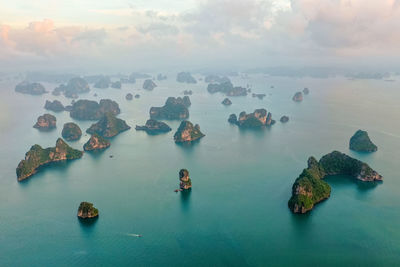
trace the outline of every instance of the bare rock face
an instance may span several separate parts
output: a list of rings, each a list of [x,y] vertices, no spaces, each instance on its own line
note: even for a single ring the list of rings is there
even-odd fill
[[[191,189],[192,185],[191,180],[189,176],[189,173],[187,169],[181,169],[179,172],[180,185],[180,189],[183,190],[187,190]]]
[[[292,99],[293,101],[297,102],[301,102],[303,100],[303,96],[302,92],[296,92]]]
[[[174,136],[174,139],[176,143],[190,143],[201,138],[205,136],[200,130],[200,126],[196,124],[195,126],[189,121],[182,121],[179,127]]]
[[[78,210],[77,216],[81,219],[90,219],[97,218],[99,215],[98,209],[95,208],[92,203],[86,202],[81,202],[79,207]]]
[[[43,131],[47,131],[56,128],[56,117],[50,114],[45,114],[43,115],[38,117],[36,124],[33,127]]]
[[[109,147],[110,147],[110,142],[97,134],[93,134],[89,140],[85,143],[84,148],[85,151],[94,151],[103,150]]]

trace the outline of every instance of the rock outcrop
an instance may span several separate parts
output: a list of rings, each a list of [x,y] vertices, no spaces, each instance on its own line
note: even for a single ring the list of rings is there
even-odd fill
[[[349,148],[352,150],[360,152],[373,152],[377,151],[377,146],[371,141],[367,132],[366,131],[358,130],[351,138],[349,144]]]
[[[60,138],[56,141],[56,146],[43,149],[40,145],[36,145],[32,146],[25,156],[25,159],[20,162],[16,170],[17,177],[19,181],[26,179],[36,173],[39,169],[39,167],[46,165],[53,162],[69,160],[77,159],[82,157],[83,152],[72,148],[65,143],[65,141]]]
[[[90,138],[84,145],[84,147],[83,147],[85,151],[96,151],[103,150],[109,147],[110,147],[110,142],[106,139],[102,137],[95,133]]]
[[[184,90],[183,93],[185,96],[188,95],[192,95],[193,94],[192,90]]]
[[[72,108],[70,112],[70,116],[75,119],[84,120],[97,120],[101,118],[104,114],[109,112],[115,115],[119,115],[120,111],[118,103],[109,99],[102,99],[98,104],[96,101],[86,100],[79,100],[73,103]]]
[[[130,93],[129,93],[125,96],[126,100],[132,100],[133,99],[133,95]]]
[[[175,98],[176,97],[169,97],[163,107],[151,107],[150,112],[150,117],[151,119],[155,119],[164,120],[162,119],[171,120],[180,120],[185,119],[189,117],[189,112],[187,107],[190,106],[190,100],[188,96],[182,97],[184,98],[179,97]]]
[[[143,84],[143,89],[151,91],[152,90],[156,87],[158,86],[154,83],[154,81],[150,79],[146,79]]]
[[[289,117],[284,115],[285,116],[283,116],[280,118],[280,122],[285,123],[289,121]]]
[[[204,82],[207,83],[221,83],[230,82],[230,80],[229,78],[225,76],[211,75],[207,75],[206,77],[205,75]]]
[[[189,176],[189,173],[187,169],[181,169],[179,172],[180,185],[180,189],[183,190],[190,190],[192,186],[191,180]]]
[[[258,93],[254,93],[253,92],[252,97],[257,98],[259,98],[261,100],[267,95],[262,93],[256,94]]]
[[[231,100],[229,98],[225,98],[222,102],[223,105],[227,106],[232,104]]]
[[[179,127],[174,135],[174,139],[176,143],[190,143],[201,138],[205,136],[200,130],[200,127],[197,123],[195,126],[189,121],[182,121]]]
[[[82,132],[79,126],[76,124],[72,122],[70,122],[64,124],[62,132],[62,136],[65,140],[70,141],[74,141],[79,140],[82,134]]]
[[[15,91],[17,92],[25,94],[37,95],[41,95],[47,93],[46,89],[45,88],[42,84],[34,82],[35,83],[26,82],[28,81],[24,81],[15,86]]]
[[[43,131],[47,131],[56,128],[56,117],[50,114],[45,114],[40,116],[39,116],[36,123],[33,127]]]
[[[305,213],[311,210],[314,206],[316,204],[330,197],[331,189],[328,183],[322,180],[324,177],[334,175],[347,175],[364,182],[382,181],[383,177],[366,164],[356,159],[352,158],[347,155],[337,151],[334,151],[322,157],[319,162],[313,157],[308,158],[308,168],[304,169],[300,176],[296,180],[292,188],[292,196],[288,203],[290,210],[295,213]]]
[[[78,210],[77,216],[81,219],[93,219],[98,217],[99,215],[98,209],[94,207],[92,203],[86,202],[81,202],[79,207]]]
[[[160,81],[168,79],[167,78],[167,76],[160,73],[157,75],[157,80]]]
[[[122,132],[130,129],[131,127],[127,125],[125,121],[116,117],[113,113],[109,112],[108,112],[103,115],[103,117],[96,123],[91,125],[91,126],[86,132],[90,134],[97,134],[103,137],[112,137]]]
[[[158,121],[151,119],[149,119],[144,126],[139,126],[137,125],[135,129],[137,130],[141,130],[145,131],[149,134],[156,134],[165,133],[171,131],[171,129],[166,123]]]
[[[197,83],[196,79],[188,72],[181,72],[177,74],[177,82],[184,83],[190,83],[194,84]]]
[[[307,95],[309,94],[309,89],[308,88],[304,88],[303,91],[304,94]]]
[[[52,102],[48,100],[47,99],[44,108],[51,111],[56,112],[60,112],[65,110],[64,106],[63,105],[60,101],[56,100],[55,100]]]
[[[237,118],[235,114],[231,114],[228,120],[229,122],[237,125],[241,128],[261,128],[267,126],[273,125],[275,122],[272,118],[272,114],[268,112],[264,109],[257,109],[252,113],[247,114],[244,111],[239,114],[239,118],[235,120],[235,118]]]
[[[210,93],[215,93],[220,92],[226,95],[227,96],[246,96],[247,94],[247,89],[239,86],[234,87],[232,83],[229,80],[222,83],[210,83],[207,88],[207,91]]]
[[[107,76],[102,76],[95,82],[94,86],[95,88],[104,89],[109,88],[109,87],[111,83],[111,81],[109,77]]]
[[[115,89],[121,89],[122,86],[121,81],[116,81],[111,83],[111,87]]]
[[[302,92],[296,92],[292,99],[293,101],[297,102],[301,102],[303,100],[303,96]]]

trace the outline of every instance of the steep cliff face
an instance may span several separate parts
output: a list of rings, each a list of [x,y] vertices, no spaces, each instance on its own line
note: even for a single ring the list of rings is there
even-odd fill
[[[86,219],[97,218],[99,214],[98,209],[94,207],[92,203],[88,202],[81,202],[79,207],[78,209],[77,216],[81,219]]]
[[[337,151],[334,151],[322,157],[319,162],[314,157],[310,157],[308,161],[308,166],[295,181],[292,188],[292,196],[287,204],[293,213],[305,213],[313,209],[314,205],[330,197],[331,189],[329,185],[321,179],[328,175],[349,175],[356,179],[366,182],[382,181],[383,177],[373,170],[365,163]]]
[[[179,127],[174,136],[174,139],[176,143],[189,143],[199,139],[205,136],[200,130],[200,126],[196,124],[194,127],[191,122],[187,121],[182,121]]]
[[[189,173],[187,169],[181,169],[179,173],[180,185],[180,189],[183,190],[187,190],[191,189],[192,185],[191,180],[189,176]]]
[[[37,172],[39,167],[43,166],[52,162],[77,159],[82,157],[83,152],[72,148],[67,144],[60,138],[56,141],[56,146],[44,149],[40,145],[36,145],[32,146],[30,150],[25,154],[25,159],[20,162],[16,170],[17,177],[19,181],[23,180],[31,176]]]
[[[130,129],[131,127],[127,125],[125,121],[116,117],[115,117],[114,113],[108,112],[96,123],[91,125],[91,126],[86,132],[90,134],[97,134],[103,137],[112,137],[122,132]]]
[[[89,140],[85,143],[83,148],[84,148],[85,151],[92,151],[103,150],[109,147],[110,147],[110,142],[97,134],[93,134]]]

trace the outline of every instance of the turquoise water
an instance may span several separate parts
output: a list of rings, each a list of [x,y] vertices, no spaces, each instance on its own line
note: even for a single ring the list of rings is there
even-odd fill
[[[159,86],[152,92],[141,91],[142,80],[134,85],[126,85],[121,89],[94,89],[88,94],[80,97],[91,99],[111,98],[119,102],[122,112],[120,116],[132,127],[145,124],[150,106],[162,106],[168,96],[179,96],[184,89],[193,89],[190,122],[199,123],[206,136],[192,147],[178,146],[173,141],[173,135],[180,122],[168,122],[174,130],[167,134],[154,136],[132,129],[113,138],[111,147],[100,154],[85,153],[82,159],[49,167],[24,182],[17,183],[15,168],[31,145],[54,146],[65,122],[73,121],[66,112],[57,114],[57,130],[44,133],[32,128],[38,116],[46,112],[43,108],[46,99],[55,99],[53,95],[33,96],[14,93],[15,82],[0,83],[0,266],[138,265],[171,266],[294,266],[391,266],[400,264],[400,195],[399,164],[400,160],[399,83],[376,80],[348,80],[344,78],[320,79],[298,79],[270,77],[255,75],[245,80],[234,78],[234,83],[240,85],[252,84],[253,92],[268,94],[264,100],[250,97],[232,97],[233,105],[226,107],[220,104],[225,96],[208,94],[204,82],[193,85],[177,84],[173,79],[157,82]],[[331,198],[317,206],[311,213],[301,216],[292,214],[287,207],[293,182],[305,166],[307,158],[312,155],[319,157],[334,150],[339,150],[364,161],[384,176],[384,183],[374,186],[361,184],[342,176],[326,178],[332,186]],[[277,122],[273,127],[264,131],[242,131],[226,122],[229,114],[263,107],[272,113]],[[374,154],[358,154],[348,150],[348,140],[357,129],[365,129],[380,149]],[[80,201],[92,201],[101,213],[99,219],[92,225],[80,224],[76,215]],[[181,167],[189,169],[194,188],[188,195],[173,193],[178,186],[178,172]],[[309,87],[311,92],[302,103],[294,103],[291,99],[294,93],[304,87]],[[141,98],[126,102],[125,95],[129,92],[141,94]],[[80,149],[90,136],[83,136],[80,141],[68,143]],[[286,125],[278,121],[281,115],[288,115],[291,119]],[[92,124],[88,121],[77,121],[83,131]],[[53,90],[55,84],[45,84],[48,90]],[[65,105],[71,100],[58,97]],[[95,91],[99,96],[93,97]]]

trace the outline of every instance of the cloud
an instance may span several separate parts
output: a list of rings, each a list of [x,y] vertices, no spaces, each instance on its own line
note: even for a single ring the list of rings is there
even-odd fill
[[[159,36],[168,35],[175,35],[179,33],[179,31],[178,27],[169,24],[163,23],[157,22],[159,23],[152,23],[148,25],[144,26],[143,25],[139,26],[136,27],[137,31],[143,34],[150,34]]]

